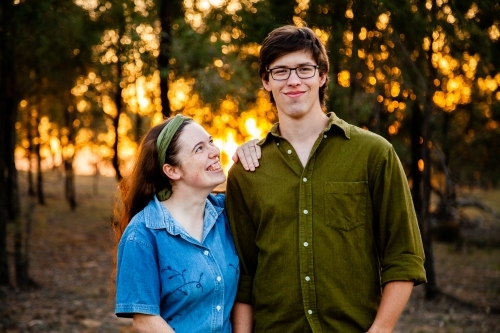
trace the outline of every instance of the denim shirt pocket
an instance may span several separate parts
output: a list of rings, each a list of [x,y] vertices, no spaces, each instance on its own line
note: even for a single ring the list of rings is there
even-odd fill
[[[368,181],[352,182],[335,182],[327,181],[325,184],[325,224],[334,228],[345,231],[349,231],[358,227],[364,224],[366,219],[367,200],[368,190]]]

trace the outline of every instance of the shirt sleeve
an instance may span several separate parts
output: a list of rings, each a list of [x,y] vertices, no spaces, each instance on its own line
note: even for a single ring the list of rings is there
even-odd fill
[[[378,240],[381,262],[381,281],[382,285],[388,282],[397,280],[408,281],[413,281],[415,285],[426,282],[425,270],[423,265],[425,258],[420,232],[406,176],[394,149],[390,147],[384,159],[379,162],[372,197],[375,221],[375,230]]]
[[[154,315],[160,315],[160,282],[157,262],[154,247],[145,240],[138,238],[133,231],[132,233],[124,234],[124,238],[121,243],[118,249],[118,255],[116,289],[116,301],[115,312],[118,317],[124,317],[131,318],[134,313],[138,313]]]
[[[237,179],[237,172],[234,170],[237,164],[230,170],[228,178],[226,193],[226,207],[229,221],[235,244],[240,260],[241,273],[238,285],[238,289],[236,301],[252,304],[252,293],[253,279],[255,274],[257,263],[258,251],[255,242],[255,227],[252,221],[250,212],[245,202],[244,197]]]

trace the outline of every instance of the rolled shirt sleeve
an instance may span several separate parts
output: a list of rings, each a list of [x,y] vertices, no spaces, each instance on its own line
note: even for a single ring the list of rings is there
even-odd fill
[[[407,280],[414,281],[416,285],[426,282],[425,272],[422,268],[425,258],[417,220],[405,173],[394,149],[390,147],[379,163],[373,188],[372,196],[374,216],[374,225],[378,228],[377,233],[379,242],[381,262],[381,281],[382,285],[388,282],[398,280]]]
[[[231,176],[228,179],[226,193],[226,209],[231,228],[234,238],[236,249],[240,257],[240,263],[241,273],[238,285],[238,289],[236,299],[237,302],[252,303],[252,294],[253,278],[255,274],[257,264],[258,250],[256,246],[255,235],[255,228],[237,180],[241,178],[231,175],[234,173],[243,172],[233,167],[230,172]]]

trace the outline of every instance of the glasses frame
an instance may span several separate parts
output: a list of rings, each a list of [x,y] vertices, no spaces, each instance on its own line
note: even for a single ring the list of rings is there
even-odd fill
[[[267,70],[267,71],[275,81],[284,81],[289,79],[293,70],[300,79],[306,79],[314,77],[319,66],[317,65],[303,65],[294,68],[284,67],[275,67]],[[297,71],[297,69],[301,68],[305,68],[303,67],[314,67],[313,75],[305,77],[301,77]],[[276,79],[273,75],[273,71],[276,69],[289,69],[288,76],[285,78]]]

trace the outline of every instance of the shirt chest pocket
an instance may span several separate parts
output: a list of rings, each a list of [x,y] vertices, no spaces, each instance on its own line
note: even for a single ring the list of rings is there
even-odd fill
[[[358,227],[364,224],[366,219],[366,214],[368,195],[368,184],[365,180],[361,182],[325,182],[325,224],[331,227],[341,230],[348,231]]]

